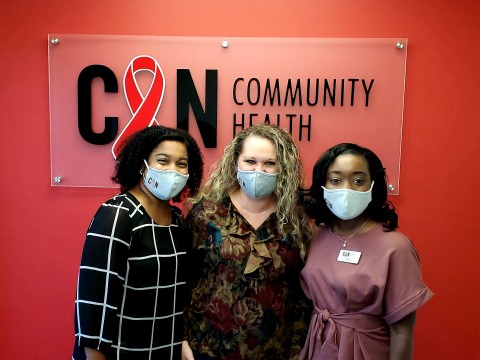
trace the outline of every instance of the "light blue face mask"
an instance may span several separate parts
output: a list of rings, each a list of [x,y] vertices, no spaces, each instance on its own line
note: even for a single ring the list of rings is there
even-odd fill
[[[146,174],[143,174],[144,180],[144,184],[149,191],[156,197],[161,200],[169,200],[179,194],[185,186],[190,175],[185,175],[175,170],[162,170],[156,169],[148,165],[145,159],[144,161],[148,170]]]
[[[242,189],[248,197],[253,198],[263,198],[268,196],[273,193],[276,187],[276,182],[278,173],[273,174],[259,171],[244,171],[237,168],[237,179]]]
[[[362,214],[365,211],[372,199],[372,192],[374,181],[372,181],[370,189],[367,191],[357,191],[349,189],[328,189],[323,186],[322,187],[324,191],[324,199],[328,207],[332,212],[335,215],[339,218],[345,220],[350,220],[355,218]]]

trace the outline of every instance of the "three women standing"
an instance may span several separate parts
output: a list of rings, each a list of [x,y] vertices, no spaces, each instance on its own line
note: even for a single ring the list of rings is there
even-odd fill
[[[87,233],[79,275],[75,315],[76,339],[74,359],[181,359],[192,360],[235,359],[342,359],[412,359],[415,311],[433,296],[423,282],[417,253],[411,242],[397,230],[397,214],[387,200],[386,174],[379,158],[371,151],[353,144],[340,144],[328,150],[315,165],[312,187],[299,198],[298,189],[305,186],[298,150],[291,137],[285,130],[272,125],[256,125],[241,132],[231,143],[196,197],[202,177],[203,161],[196,142],[185,132],[158,126],[144,129],[131,138],[121,152],[113,179],[120,184],[122,193],[102,204],[93,219]],[[169,200],[179,201],[182,195],[194,196],[187,220],[188,229],[183,227],[180,210],[170,205]],[[303,269],[302,256],[312,232],[299,200],[320,229],[309,246],[307,262]],[[313,300],[314,309],[308,329],[311,306],[307,297]],[[187,254],[191,249],[189,268]]]

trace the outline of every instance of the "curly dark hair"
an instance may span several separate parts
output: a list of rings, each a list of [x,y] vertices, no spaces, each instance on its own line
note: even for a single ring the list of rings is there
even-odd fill
[[[307,214],[314,220],[317,227],[322,224],[331,225],[337,218],[329,209],[326,205],[322,186],[326,186],[328,170],[338,156],[345,154],[352,154],[364,157],[368,163],[371,177],[374,182],[372,193],[372,200],[365,211],[365,215],[382,224],[387,232],[398,228],[398,216],[392,203],[387,200],[387,178],[386,173],[381,161],[373,151],[355,144],[349,143],[341,143],[327,150],[319,159],[316,163],[313,169],[312,185],[310,189],[306,190],[300,191],[300,201],[304,204]]]
[[[142,175],[140,173],[144,160],[148,158],[152,151],[162,142],[168,140],[178,141],[186,145],[188,156],[188,162],[189,178],[185,187],[182,192],[173,198],[173,202],[179,202],[188,197],[196,195],[202,181],[204,164],[202,154],[194,138],[184,130],[171,128],[158,125],[154,125],[143,129],[133,134],[122,143],[120,152],[118,156],[114,174],[111,179],[120,185],[120,189],[122,192],[130,190],[138,184]]]

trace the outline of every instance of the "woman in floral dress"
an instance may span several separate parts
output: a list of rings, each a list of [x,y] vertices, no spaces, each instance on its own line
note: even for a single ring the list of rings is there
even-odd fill
[[[299,274],[303,266],[302,255],[305,244],[311,233],[310,225],[298,205],[297,189],[304,184],[303,173],[297,148],[288,132],[276,126],[262,124],[251,127],[243,131],[226,147],[223,158],[214,166],[213,171],[196,198],[191,201],[193,205],[186,220],[194,235],[191,272],[192,276],[192,300],[185,312],[186,324],[183,359],[240,359],[251,360],[262,359],[289,360],[298,358],[307,333],[310,303],[303,294],[299,282]]]

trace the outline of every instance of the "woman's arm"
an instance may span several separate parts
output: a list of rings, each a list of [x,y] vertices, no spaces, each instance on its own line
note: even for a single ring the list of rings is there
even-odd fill
[[[131,220],[128,212],[121,203],[110,202],[102,205],[95,215],[87,231],[83,250],[78,279],[77,292],[75,304],[75,323],[76,345],[81,348],[97,349],[106,354],[111,347],[112,335],[118,330],[118,318],[116,314],[121,302],[122,288],[126,274],[129,246],[132,234]]]
[[[397,322],[390,325],[390,353],[389,360],[409,360],[413,359],[413,335],[415,322],[416,312],[412,312]]]

